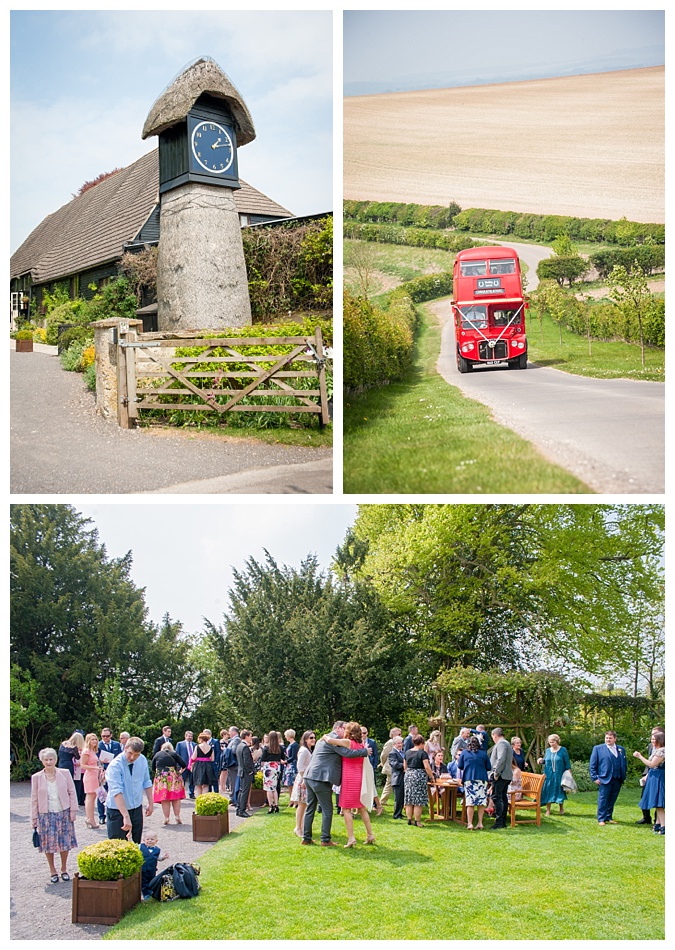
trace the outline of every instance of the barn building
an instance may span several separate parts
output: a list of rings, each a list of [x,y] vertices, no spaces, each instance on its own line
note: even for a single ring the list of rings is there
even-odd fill
[[[116,172],[45,218],[31,233],[10,259],[10,280],[12,319],[27,318],[33,299],[39,313],[44,290],[52,292],[57,284],[67,286],[71,299],[79,296],[88,300],[117,273],[117,265],[124,252],[158,244],[159,238],[159,151],[155,149],[127,167]],[[241,187],[232,193],[242,227],[258,224],[293,219],[292,213],[241,179]]]

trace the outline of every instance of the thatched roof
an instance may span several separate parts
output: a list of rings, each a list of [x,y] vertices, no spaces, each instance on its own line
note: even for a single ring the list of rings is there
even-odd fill
[[[256,136],[251,116],[242,97],[229,78],[212,58],[204,56],[192,62],[169,84],[152,106],[143,127],[142,139],[156,135],[183,120],[202,94],[206,94],[226,101],[233,116],[236,128],[237,146],[242,146],[253,140]]]

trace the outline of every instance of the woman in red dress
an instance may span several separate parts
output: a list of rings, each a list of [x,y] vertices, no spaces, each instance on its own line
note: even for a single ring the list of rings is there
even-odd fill
[[[345,848],[353,847],[356,843],[354,832],[353,816],[352,809],[357,809],[360,813],[367,832],[366,844],[374,844],[375,840],[372,830],[368,808],[362,803],[361,794],[364,768],[372,768],[367,758],[342,758],[342,776],[339,801],[339,808],[341,809],[348,835],[348,840]],[[345,728],[344,739],[332,738],[328,736],[323,737],[329,744],[342,746],[353,749],[363,748],[362,734],[360,725],[355,722],[349,722]]]

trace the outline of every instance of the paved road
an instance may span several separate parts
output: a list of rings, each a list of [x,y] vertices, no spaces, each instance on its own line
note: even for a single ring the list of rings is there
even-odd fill
[[[444,378],[471,398],[490,407],[496,420],[531,441],[548,458],[574,474],[596,493],[663,493],[665,489],[665,387],[663,383],[616,379],[604,380],[576,376],[531,363],[526,371],[511,371],[504,367],[475,370],[462,376],[456,368],[454,333],[447,300],[430,305],[443,324],[440,355],[436,368]]]
[[[63,371],[52,347],[37,347],[33,354],[10,352],[10,491],[14,494],[63,494],[190,493],[209,494],[332,493],[332,451],[327,448],[312,448],[262,444],[252,440],[176,430],[120,429],[114,421],[105,420],[95,411],[94,396],[84,388],[81,375]]]

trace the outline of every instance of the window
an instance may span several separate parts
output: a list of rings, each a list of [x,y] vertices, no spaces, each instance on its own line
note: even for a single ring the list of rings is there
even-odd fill
[[[519,312],[516,308],[511,308],[509,309],[495,309],[492,314],[493,318],[493,323],[495,327],[505,327],[511,324],[516,324],[520,321],[514,316]]]
[[[466,261],[468,262],[460,261],[460,274],[462,277],[479,276],[484,276],[487,272],[487,265],[486,261]]]
[[[459,308],[461,316],[462,329],[483,329],[487,327],[487,306],[469,306]]]
[[[499,275],[516,274],[516,264],[515,260],[511,259],[507,260],[489,261],[489,273],[495,275]]]

